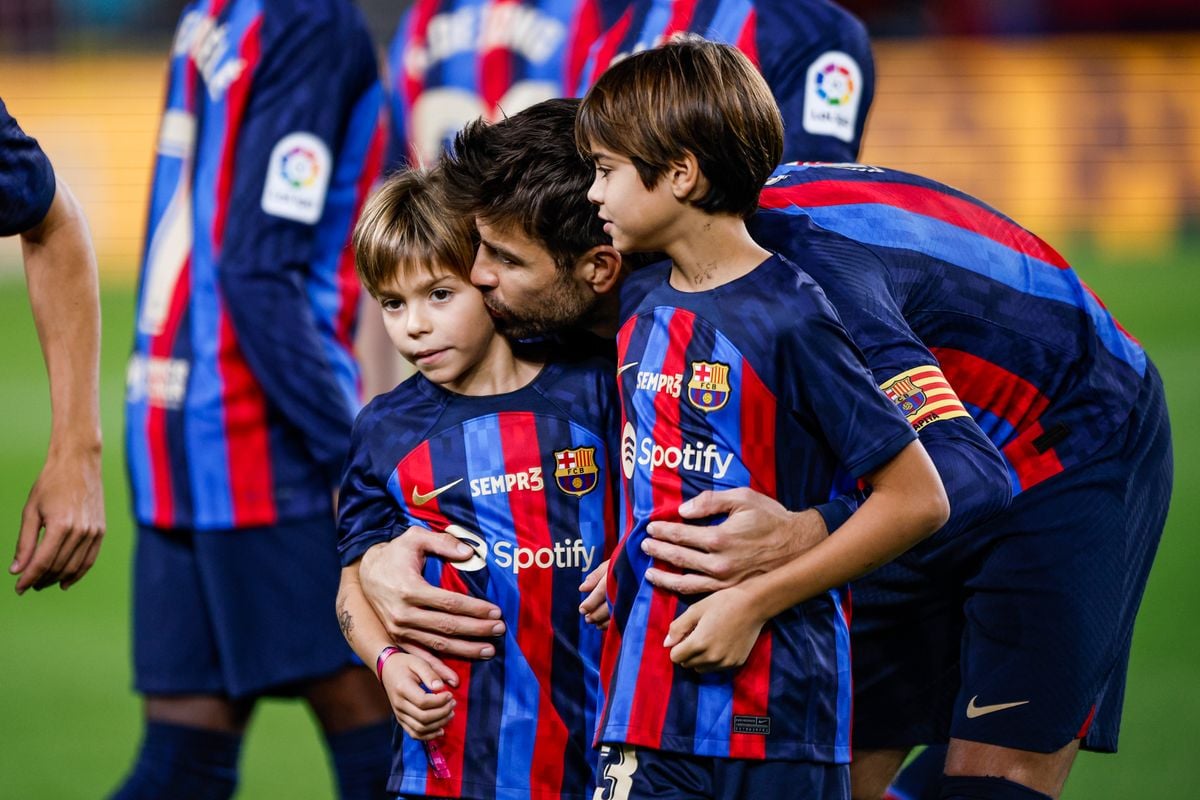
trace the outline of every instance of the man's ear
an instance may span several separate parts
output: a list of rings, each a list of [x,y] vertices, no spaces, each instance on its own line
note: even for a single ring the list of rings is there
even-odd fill
[[[586,284],[598,295],[609,294],[619,283],[624,268],[621,253],[609,244],[594,246],[583,254],[577,262],[577,273]]]
[[[689,151],[685,151],[683,157],[669,162],[666,177],[670,184],[674,198],[682,202],[690,201],[705,180],[700,170],[697,159],[694,154]]]

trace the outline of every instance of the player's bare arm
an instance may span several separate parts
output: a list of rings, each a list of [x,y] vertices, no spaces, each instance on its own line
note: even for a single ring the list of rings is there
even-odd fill
[[[834,536],[829,536],[800,556],[780,568],[751,577],[739,585],[717,592],[692,606],[672,624],[664,646],[671,647],[672,662],[704,672],[735,667],[745,662],[764,622],[791,607],[826,590],[845,583],[893,559],[939,528],[949,516],[949,504],[936,469],[919,441],[914,441],[881,468],[865,476],[873,492]]]
[[[343,568],[339,585],[336,606],[339,625],[347,642],[364,663],[375,668],[376,674],[383,685],[394,714],[399,722],[415,737],[428,738],[439,733],[452,713],[454,702],[446,686],[458,684],[456,673],[438,659],[412,653],[387,651],[391,640],[363,594],[359,579],[359,566],[357,562]]]
[[[506,629],[499,608],[483,600],[432,586],[424,578],[422,571],[426,557],[436,557],[451,561],[461,561],[471,557],[475,551],[450,535],[413,526],[392,541],[371,546],[363,555],[359,572],[362,590],[393,641],[404,646],[415,645],[440,656],[474,659],[486,659],[495,656],[495,645],[480,640],[502,635]]]
[[[685,571],[681,574],[652,567],[646,573],[646,579],[658,587],[683,594],[710,593],[733,586],[755,575],[770,571],[790,562],[825,539],[828,534],[823,518],[816,510],[790,512],[773,499],[746,487],[721,491],[706,491],[680,506],[679,513],[683,519],[701,521],[721,514],[727,518],[717,525],[692,524],[658,521],[649,524],[642,550],[655,559]]]
[[[104,502],[101,475],[101,434],[98,399],[100,323],[97,266],[84,213],[66,184],[59,178],[55,196],[44,220],[21,236],[28,292],[49,378],[52,413],[52,429],[46,461],[23,509],[15,557],[9,572],[19,576],[15,588],[19,595],[32,586],[36,591],[59,582],[65,590],[82,578],[96,561],[105,529]]]

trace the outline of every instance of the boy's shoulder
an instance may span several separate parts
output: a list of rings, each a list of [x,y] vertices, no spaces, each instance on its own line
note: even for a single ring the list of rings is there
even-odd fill
[[[362,409],[355,424],[356,438],[368,442],[372,447],[403,448],[413,446],[439,430],[473,419],[505,412],[527,412],[562,416],[590,428],[602,427],[605,416],[616,397],[615,371],[612,360],[602,357],[586,357],[577,359],[548,362],[532,382],[523,389],[506,395],[465,397],[441,390],[421,375],[414,375],[390,391],[376,397]]]
[[[655,289],[662,286],[669,280],[671,268],[671,260],[663,260],[635,269],[626,277],[621,286],[619,295],[620,319],[622,323],[635,312],[650,293]]]
[[[547,363],[543,373],[535,383],[536,391],[570,420],[594,428],[605,424],[605,419],[616,403],[616,375],[613,361],[605,357],[589,357],[581,359]]]
[[[446,408],[448,396],[440,392],[423,376],[414,374],[391,390],[378,395],[366,404],[359,413],[354,427],[362,432],[383,430],[397,433],[418,428],[424,429]]]

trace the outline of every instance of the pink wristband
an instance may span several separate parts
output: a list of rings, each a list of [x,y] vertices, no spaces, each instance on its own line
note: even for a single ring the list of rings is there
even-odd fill
[[[378,679],[382,684],[382,674],[384,666],[387,660],[393,655],[404,652],[400,647],[393,645],[388,645],[381,650],[376,660],[376,671]]]

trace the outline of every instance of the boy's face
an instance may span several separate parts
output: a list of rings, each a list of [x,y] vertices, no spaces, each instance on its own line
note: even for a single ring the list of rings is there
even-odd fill
[[[595,176],[587,195],[589,201],[598,206],[598,214],[605,222],[604,231],[612,237],[614,247],[621,252],[650,252],[663,250],[672,223],[678,214],[680,203],[675,197],[667,180],[661,178],[652,189],[647,189],[630,159],[616,154],[602,147],[594,147],[591,152],[595,168]]]
[[[579,275],[579,269],[561,270],[542,243],[530,237],[515,226],[500,226],[475,218],[480,241],[470,279],[483,293],[484,300],[498,327],[509,337],[528,338],[575,325],[586,319],[597,303],[596,294]]]
[[[391,282],[381,288],[379,295],[385,330],[400,354],[433,383],[461,393],[470,393],[468,384],[486,358],[497,346],[506,347],[497,333],[479,292],[474,286],[438,265],[429,270],[398,270]]]

